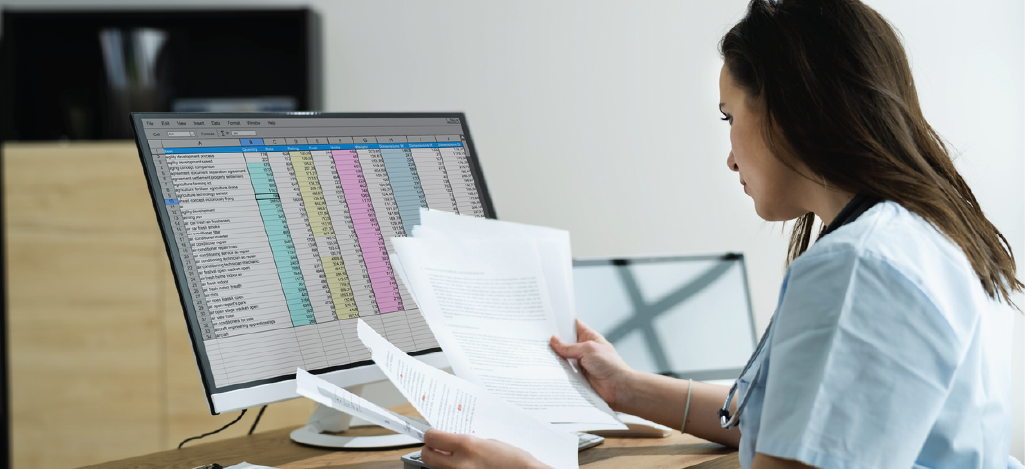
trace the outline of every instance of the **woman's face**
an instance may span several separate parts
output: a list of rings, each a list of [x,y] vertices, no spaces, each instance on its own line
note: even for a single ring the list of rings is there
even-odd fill
[[[720,109],[731,126],[730,133],[731,151],[726,162],[730,169],[738,173],[745,192],[754,200],[756,213],[766,221],[783,221],[793,219],[811,211],[803,202],[807,200],[803,195],[809,181],[777,159],[769,150],[762,136],[760,114],[749,108],[745,91],[736,86],[725,64],[721,71],[719,83],[720,91]]]

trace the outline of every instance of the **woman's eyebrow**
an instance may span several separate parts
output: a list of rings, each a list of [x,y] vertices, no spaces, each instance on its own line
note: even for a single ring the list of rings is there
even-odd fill
[[[722,109],[722,108],[725,104],[724,102],[720,102],[719,104],[719,108],[720,112],[724,112]]]

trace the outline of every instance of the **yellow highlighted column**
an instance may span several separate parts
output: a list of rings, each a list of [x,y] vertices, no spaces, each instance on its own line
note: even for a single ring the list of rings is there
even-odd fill
[[[298,186],[308,218],[308,222],[316,238],[330,237],[328,243],[337,243],[333,227],[311,152],[307,151],[294,151],[289,154]],[[320,258],[325,276],[338,319],[355,319],[359,315],[342,257],[339,255]]]
[[[335,310],[337,319],[354,319],[360,316],[354,298],[341,255],[321,258]]]

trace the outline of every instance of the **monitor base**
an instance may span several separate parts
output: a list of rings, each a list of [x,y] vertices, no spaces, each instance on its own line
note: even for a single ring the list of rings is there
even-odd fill
[[[295,430],[290,434],[291,440],[302,444],[327,448],[346,449],[387,448],[421,445],[421,441],[403,434],[394,434],[371,436],[348,436],[332,434],[342,432],[349,429],[352,416],[336,410],[330,407],[318,404],[316,408],[305,426]],[[362,385],[346,388],[351,392],[358,395],[362,392]]]

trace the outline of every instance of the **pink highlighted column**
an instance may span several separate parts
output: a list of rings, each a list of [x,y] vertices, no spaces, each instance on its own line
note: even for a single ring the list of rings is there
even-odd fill
[[[403,310],[398,285],[389,261],[388,254],[356,150],[333,150],[332,153],[353,224],[364,260],[380,314]]]

